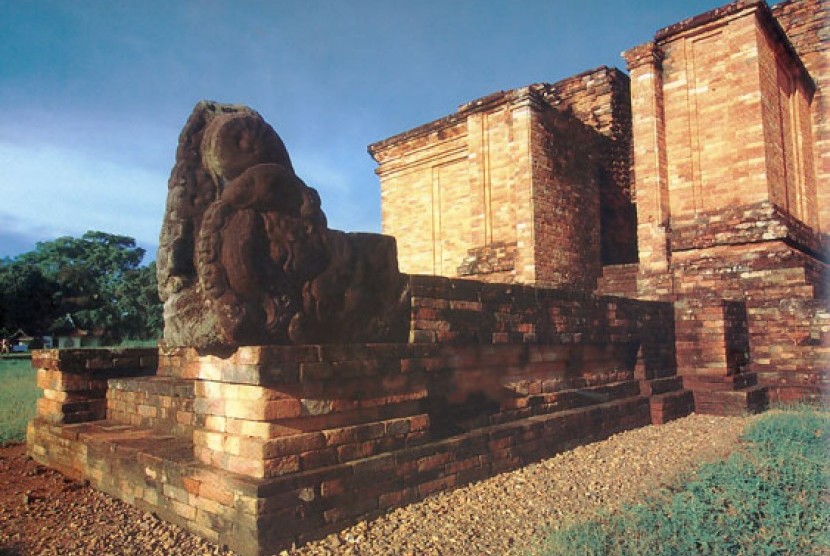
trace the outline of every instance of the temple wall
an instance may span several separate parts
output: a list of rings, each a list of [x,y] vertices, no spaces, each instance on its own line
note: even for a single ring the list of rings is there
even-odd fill
[[[484,97],[461,106],[457,113],[372,145],[370,151],[379,164],[383,212],[383,233],[399,237],[400,269],[407,272],[586,289],[591,290],[600,272],[601,261],[628,262],[636,261],[635,216],[630,194],[628,79],[618,70],[602,67],[554,84],[540,84]]]
[[[789,300],[801,307],[827,297],[827,240],[821,235],[822,155],[822,127],[825,117],[819,86],[826,70],[826,48],[810,41],[826,44],[826,32],[818,22],[827,12],[827,2],[786,2],[771,12],[762,1],[738,1],[658,31],[655,40],[625,52],[632,80],[635,188],[638,216],[639,268],[605,267],[598,292],[675,301],[679,330],[692,321],[702,323],[718,312],[722,300],[746,303],[749,356],[782,352],[782,335],[772,332],[790,326],[794,317],[774,303]],[[800,375],[783,359],[772,356],[781,365],[776,372],[769,366],[755,377],[731,378],[760,368],[749,364],[738,367],[718,365],[719,380],[684,379],[684,384],[694,389],[701,408],[740,406],[736,397],[703,400],[698,393],[733,388],[755,397],[754,379],[778,398],[822,399],[824,379],[820,371],[805,362]],[[683,355],[707,349],[711,360],[726,361],[729,341],[723,315],[710,322],[712,330],[719,329],[717,341],[702,339],[696,347],[693,332],[684,331],[687,340],[678,343],[680,374],[694,375],[698,358]],[[821,346],[801,348],[803,360],[815,360]],[[792,43],[781,26],[795,31]],[[808,323],[811,312],[799,312]],[[799,383],[791,392],[786,385]],[[773,15],[783,18],[780,26]]]
[[[826,233],[830,232],[830,103],[827,98],[827,91],[830,86],[830,60],[828,60],[827,45],[830,40],[830,27],[827,22],[830,18],[830,3],[826,0],[787,0],[772,6],[772,11],[817,87],[812,100],[812,119],[813,163],[815,170],[815,185],[817,193],[816,210],[818,221],[817,230]]]
[[[757,73],[747,70],[757,63],[755,40],[756,28],[752,18],[740,18],[729,21],[719,21],[715,28],[701,27],[661,45],[663,56],[663,92],[666,128],[666,146],[669,204],[671,214],[686,215],[713,210],[719,207],[761,201],[767,196],[764,180],[765,162],[760,109],[761,103]]]
[[[527,104],[515,98],[515,102],[472,105],[458,115],[442,119],[407,133],[404,140],[376,150],[375,156],[383,162],[377,173],[381,176],[383,233],[401,238],[398,244],[399,264],[402,271],[454,276],[472,247],[499,244],[516,245],[520,227],[529,225],[526,204],[516,202],[522,192],[514,187],[515,182],[528,183],[521,157],[526,156],[529,120]],[[511,275],[524,271],[511,260]]]

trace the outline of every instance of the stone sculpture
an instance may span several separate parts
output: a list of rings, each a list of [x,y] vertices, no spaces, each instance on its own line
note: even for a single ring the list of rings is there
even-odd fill
[[[165,341],[168,345],[187,345],[205,349],[264,344],[405,341],[408,331],[408,284],[398,270],[395,238],[373,234],[346,233],[329,229],[317,190],[306,185],[294,172],[288,153],[277,132],[256,112],[247,107],[203,101],[197,105],[182,131],[171,177],[158,254],[159,293],[164,301]]]

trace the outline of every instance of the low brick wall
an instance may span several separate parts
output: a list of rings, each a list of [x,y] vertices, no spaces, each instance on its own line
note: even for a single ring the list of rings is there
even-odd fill
[[[28,431],[29,453],[39,461],[90,482],[94,486],[244,554],[262,554],[321,535],[390,508],[551,455],[559,451],[624,430],[685,415],[692,411],[692,398],[675,372],[673,310],[671,304],[596,297],[570,292],[413,275],[410,280],[412,309],[410,343],[282,346],[246,346],[224,354],[203,354],[192,348],[162,346],[157,353],[146,350],[37,351],[34,357],[46,401]]]
[[[43,390],[43,395],[37,402],[38,417],[54,424],[90,421],[106,418],[108,379],[132,376],[146,376],[155,374],[158,363],[158,355],[156,349],[126,348],[101,350],[71,349],[38,350],[33,353],[32,366],[37,369],[37,386]]]
[[[758,376],[759,382],[768,387],[771,401],[809,401],[830,404],[830,299],[785,299],[755,301],[749,309],[750,337],[752,345],[752,358],[750,367]]]

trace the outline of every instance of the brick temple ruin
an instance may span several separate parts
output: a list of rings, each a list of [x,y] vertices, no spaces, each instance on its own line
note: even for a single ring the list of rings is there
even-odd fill
[[[526,284],[641,299],[674,303],[678,374],[695,394],[697,407],[720,413],[736,403],[743,409],[763,400],[819,399],[828,386],[828,230],[830,226],[830,125],[827,100],[829,12],[827,1],[785,1],[770,10],[762,1],[731,4],[659,31],[652,41],[623,52],[630,75],[606,66],[551,84],[542,83],[494,94],[462,105],[457,113],[369,146],[382,186],[383,232],[397,238],[401,270],[500,283]]]
[[[159,287],[165,302],[165,338],[158,349],[41,350],[32,357],[43,393],[28,431],[28,453],[38,461],[244,555],[268,554],[437,492],[496,474],[616,432],[697,412],[730,414],[763,409],[771,401],[827,401],[830,319],[827,282],[830,175],[828,111],[828,0],[789,0],[770,8],[764,2],[741,0],[659,31],[652,41],[624,52],[629,74],[605,66],[559,82],[500,92],[466,104],[456,113],[370,146],[381,182],[384,236],[328,230],[317,193],[295,175],[285,146],[270,126],[248,107],[199,103],[183,129],[170,182],[159,252]]]

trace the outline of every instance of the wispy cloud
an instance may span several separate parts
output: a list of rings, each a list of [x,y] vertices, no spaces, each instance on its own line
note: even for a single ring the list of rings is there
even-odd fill
[[[30,236],[34,230],[46,239],[63,235],[80,235],[87,230],[94,229],[131,236],[144,244],[156,244],[163,212],[166,193],[166,175],[150,172],[141,168],[95,158],[85,153],[55,146],[19,146],[0,142],[0,165],[3,169],[3,203],[0,207],[0,214],[7,232]]]

